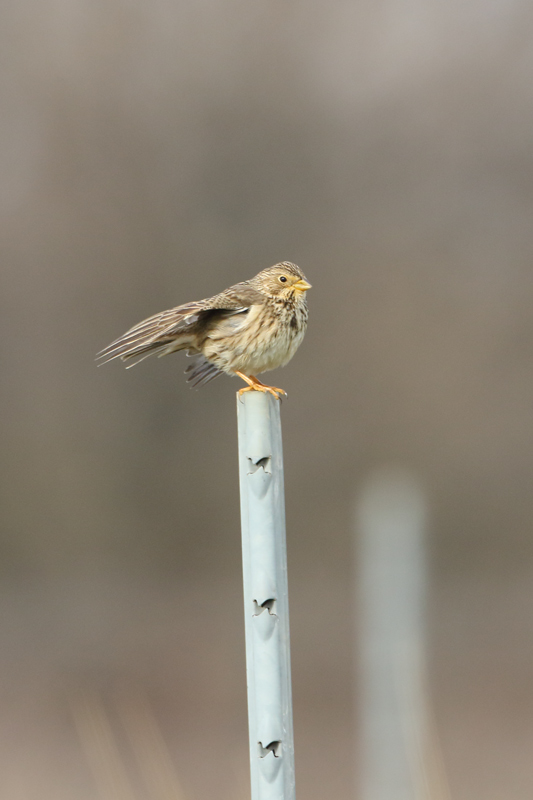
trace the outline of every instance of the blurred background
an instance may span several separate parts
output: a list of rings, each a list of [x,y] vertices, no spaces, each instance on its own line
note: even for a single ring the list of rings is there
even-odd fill
[[[7,0],[0,9],[1,451],[0,625],[1,796],[13,800],[243,799],[248,796],[247,733],[235,404],[237,381],[224,377],[196,392],[184,383],[182,354],[126,370],[118,362],[96,369],[93,355],[135,322],[165,308],[211,295],[282,259],[297,262],[311,283],[309,333],[289,368],[271,375],[290,395],[283,405],[297,779],[298,795],[306,800],[357,800],[354,600],[357,596],[356,497],[377,469],[408,470],[425,496],[427,542],[426,675],[434,741],[452,800],[522,800],[533,793],[533,670],[532,403],[533,293],[532,8],[525,0],[483,2],[236,0],[181,1]]]

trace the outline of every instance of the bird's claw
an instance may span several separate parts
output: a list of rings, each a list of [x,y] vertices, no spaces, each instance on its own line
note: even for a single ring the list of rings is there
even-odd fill
[[[283,399],[279,396],[282,395],[287,396],[287,394],[284,390],[277,387],[272,387],[261,384],[255,384],[251,386],[243,387],[242,389],[238,390],[238,394],[241,395],[246,392],[255,391],[259,391],[265,393],[269,393],[277,399],[279,400]]]

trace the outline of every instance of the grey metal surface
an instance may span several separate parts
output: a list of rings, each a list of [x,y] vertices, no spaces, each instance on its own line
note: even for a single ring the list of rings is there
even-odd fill
[[[287,571],[282,444],[281,435],[280,402],[270,395],[254,391],[237,397],[242,535],[244,597],[252,800],[294,800],[295,792]]]

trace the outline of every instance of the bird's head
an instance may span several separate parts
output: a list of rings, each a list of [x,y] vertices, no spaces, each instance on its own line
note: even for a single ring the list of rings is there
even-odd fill
[[[311,285],[306,279],[301,269],[295,264],[288,262],[282,262],[260,272],[251,282],[263,293],[275,298],[284,299],[304,299],[306,291],[311,288]]]

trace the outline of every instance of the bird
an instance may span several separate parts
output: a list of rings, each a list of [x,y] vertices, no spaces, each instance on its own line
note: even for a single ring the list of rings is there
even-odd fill
[[[311,287],[302,270],[292,262],[284,261],[263,270],[251,279],[234,285],[212,297],[178,306],[154,315],[138,323],[100,352],[97,357],[101,364],[119,358],[131,367],[152,355],[162,356],[183,350],[194,359],[186,370],[187,382],[196,387],[207,383],[223,373],[240,377],[247,385],[239,390],[238,395],[251,391],[269,393],[278,399],[287,393],[282,389],[262,383],[256,375],[285,365],[290,361],[304,338],[308,321],[307,292]]]

